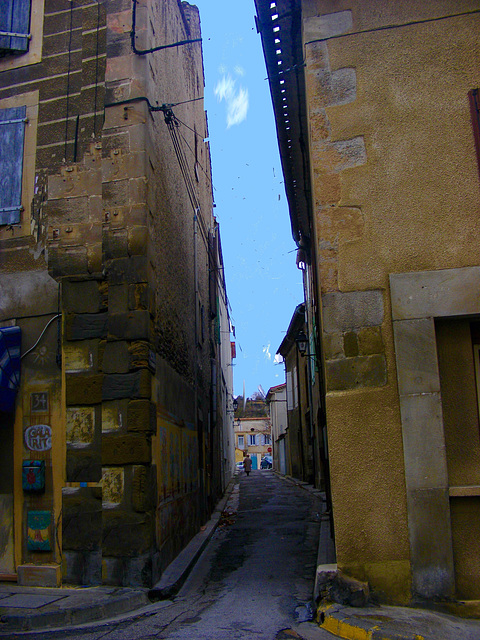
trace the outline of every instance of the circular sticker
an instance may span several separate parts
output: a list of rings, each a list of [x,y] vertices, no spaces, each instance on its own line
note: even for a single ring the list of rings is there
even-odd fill
[[[39,424],[28,427],[25,431],[24,436],[26,447],[31,451],[46,451],[51,449],[51,426]]]

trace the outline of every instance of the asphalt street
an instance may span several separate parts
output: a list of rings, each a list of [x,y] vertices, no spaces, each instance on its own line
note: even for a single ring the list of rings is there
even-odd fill
[[[226,505],[220,525],[178,595],[171,600],[158,603],[148,614],[88,627],[54,632],[42,631],[42,639],[63,637],[78,640],[148,640],[159,639],[180,640],[273,640],[292,636],[283,631],[308,618],[315,574],[322,503],[316,496],[290,483],[268,470],[256,470],[248,477],[242,472],[236,477],[233,491]],[[317,631],[327,640],[331,635],[317,627]]]

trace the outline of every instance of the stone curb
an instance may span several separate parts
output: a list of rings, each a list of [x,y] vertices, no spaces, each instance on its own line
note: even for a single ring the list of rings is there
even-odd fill
[[[480,621],[476,619],[467,619],[426,609],[403,607],[380,606],[376,607],[354,608],[342,605],[324,605],[317,609],[317,623],[319,628],[345,640],[478,640],[480,636]]]
[[[148,592],[148,597],[152,600],[162,600],[171,598],[178,592],[193,568],[201,554],[210,540],[217,527],[226,504],[232,492],[235,483],[233,477],[230,481],[225,491],[224,495],[217,505],[210,519],[206,524],[204,530],[195,535],[187,545],[166,569],[163,573],[159,582],[154,585]]]
[[[347,640],[407,640],[407,636],[386,636],[378,626],[362,620],[351,620],[347,614],[341,610],[329,609],[329,607],[320,607],[317,612],[317,616],[319,623],[319,627],[340,638]],[[411,636],[411,640],[415,640],[415,636]],[[418,640],[421,640],[421,636],[417,636]]]
[[[3,614],[0,618],[0,637],[5,637],[5,633],[34,631],[49,628],[64,626],[73,627],[88,622],[94,622],[118,615],[125,612],[133,611],[150,603],[147,594],[147,590],[135,590],[117,597],[112,596],[108,599],[104,599],[98,604],[93,603],[84,604],[66,609],[61,609],[30,615],[25,612],[21,614]]]

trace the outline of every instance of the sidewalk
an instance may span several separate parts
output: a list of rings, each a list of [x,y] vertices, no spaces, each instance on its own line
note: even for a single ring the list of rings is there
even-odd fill
[[[317,622],[303,622],[293,626],[291,637],[286,632],[284,637],[299,638],[303,640],[325,640],[325,630],[336,637],[346,640],[480,640],[480,602],[470,603],[451,603],[450,613],[410,607],[381,606],[353,607],[336,604],[319,607],[317,614]],[[322,517],[322,522],[317,565],[329,565],[333,561],[328,518]],[[317,496],[320,492],[311,485],[290,477],[284,479]]]
[[[178,592],[210,539],[219,523],[227,501],[234,487],[234,480],[232,479],[208,522],[163,573],[160,581],[151,589],[112,587],[43,588],[18,586],[14,583],[0,583],[0,638],[13,638],[27,632],[78,626],[84,624],[105,621],[113,618],[149,615],[163,606],[155,601],[168,599]]]
[[[304,622],[292,627],[292,638],[299,637],[303,640],[326,640],[325,631],[329,631],[333,636],[347,640],[480,640],[480,620],[471,620],[416,608],[408,608],[384,606],[357,608],[334,605],[329,609],[323,611],[323,621],[320,625],[310,622]]]

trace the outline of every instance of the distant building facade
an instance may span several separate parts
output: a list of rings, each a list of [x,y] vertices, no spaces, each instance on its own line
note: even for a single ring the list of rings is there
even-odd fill
[[[0,14],[0,346],[2,351],[0,481],[1,538],[0,573],[23,584],[56,586],[63,580],[71,583],[151,586],[206,520],[233,470],[233,424],[226,403],[232,392],[229,320],[218,227],[214,217],[207,124],[203,104],[204,81],[198,9],[176,0],[100,2],[89,0],[12,0]]]
[[[270,388],[266,396],[266,401],[269,411],[269,415],[271,423],[273,451],[273,463],[274,469],[285,475],[287,474],[287,467],[288,453],[286,436],[288,427],[287,418],[287,409],[286,384],[282,384]]]
[[[247,453],[252,460],[252,469],[260,469],[263,456],[272,456],[271,423],[269,417],[263,418],[240,418],[235,420],[234,431],[235,429],[235,454],[236,462],[242,461]]]

